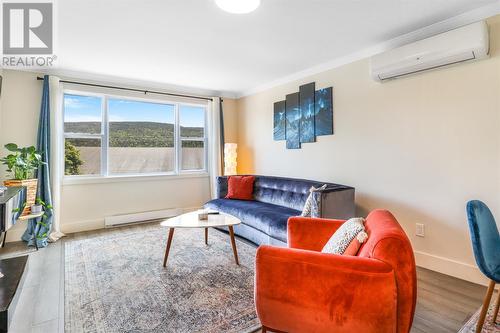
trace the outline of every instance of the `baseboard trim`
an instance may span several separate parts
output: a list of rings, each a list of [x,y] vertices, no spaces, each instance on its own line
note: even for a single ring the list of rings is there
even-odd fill
[[[62,223],[61,229],[63,233],[68,233],[66,234],[72,233],[88,231],[94,230],[101,229],[105,228],[105,218],[104,218],[71,222],[67,223]],[[199,209],[199,207],[189,207],[185,208],[181,208],[175,210],[180,214],[192,211]],[[143,213],[130,214],[136,216],[140,215],[146,218],[144,220],[152,219],[151,217],[157,216],[151,213],[153,212],[141,212]],[[174,209],[164,210],[167,211],[171,211]]]
[[[477,266],[470,264],[447,258],[420,251],[414,251],[417,266],[448,275],[464,280],[482,285],[487,286],[489,282],[488,278],[483,275]]]
[[[67,223],[63,223],[61,227],[61,231],[66,234],[95,230],[104,228],[104,218],[100,219],[85,220]]]

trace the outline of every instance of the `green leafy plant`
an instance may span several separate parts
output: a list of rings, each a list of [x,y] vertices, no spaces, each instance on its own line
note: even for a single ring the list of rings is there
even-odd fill
[[[41,165],[45,164],[42,160],[41,152],[38,152],[34,146],[25,147],[21,148],[13,143],[5,144],[5,148],[12,153],[8,155],[0,160],[3,164],[7,166],[7,171],[12,173],[12,176],[17,180],[24,180],[29,179],[34,177],[34,173]]]
[[[42,219],[37,219],[37,225],[39,225],[44,226],[47,230],[48,226],[48,225],[46,221],[48,218],[47,211],[53,209],[52,205],[46,203],[40,198],[36,198],[36,199],[35,203],[42,206],[43,208],[44,213],[41,218]],[[38,231],[35,237],[38,239],[43,239],[48,236],[46,232],[42,234],[38,234]]]
[[[12,213],[19,213],[23,211],[26,205],[26,202],[22,203],[21,207],[14,208],[12,209]]]
[[[38,205],[40,205],[45,208],[45,210],[54,208],[52,206],[52,205],[47,204],[42,200],[40,198],[36,198],[35,203]]]

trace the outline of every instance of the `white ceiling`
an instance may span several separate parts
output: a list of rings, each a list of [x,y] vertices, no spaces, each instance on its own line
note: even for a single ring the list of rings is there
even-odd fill
[[[241,95],[270,83],[397,37],[475,9],[498,2],[497,0],[262,0],[261,6],[253,13],[242,15],[229,14],[222,11],[210,0],[59,0],[57,5],[56,50],[60,74],[114,81],[121,78],[122,83],[147,83],[151,87],[161,85],[168,88],[189,87],[196,91],[229,95]]]

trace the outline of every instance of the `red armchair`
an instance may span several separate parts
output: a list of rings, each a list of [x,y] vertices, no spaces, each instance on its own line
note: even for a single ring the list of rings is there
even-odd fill
[[[377,210],[370,213],[365,224],[369,238],[361,247],[357,256],[346,256],[320,253],[321,249],[335,231],[345,221],[296,217],[290,218],[288,222],[288,248],[260,246],[256,254],[255,299],[257,312],[263,327],[263,331],[296,333],[318,332],[410,332],[416,301],[416,271],[413,251],[409,240],[397,221],[389,211]]]

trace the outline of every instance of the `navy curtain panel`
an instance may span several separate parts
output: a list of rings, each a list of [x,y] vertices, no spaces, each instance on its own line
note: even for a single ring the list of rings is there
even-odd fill
[[[37,198],[41,199],[45,204],[45,213],[43,217],[29,220],[27,228],[22,237],[23,240],[27,242],[29,246],[34,246],[36,240],[38,247],[46,247],[48,244],[48,239],[50,232],[53,217],[50,175],[50,112],[49,83],[49,76],[45,74],[43,84],[43,90],[41,107],[38,130],[37,143],[37,150],[42,152],[42,159],[45,164],[38,168],[37,175],[38,181]]]
[[[219,100],[220,124],[220,143],[221,155],[220,153],[221,159],[221,175],[224,175],[224,147],[225,143],[224,128],[223,106],[223,100],[221,97]]]

